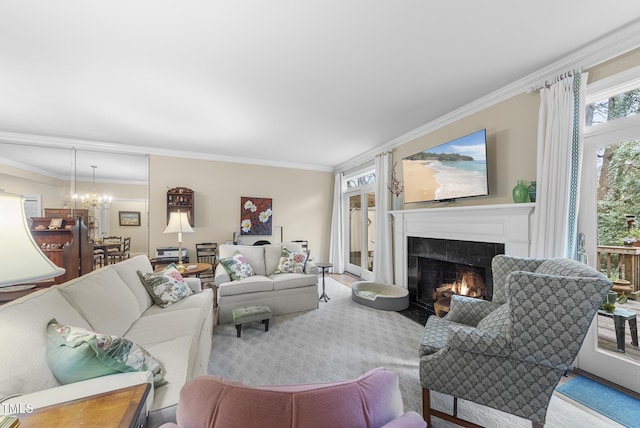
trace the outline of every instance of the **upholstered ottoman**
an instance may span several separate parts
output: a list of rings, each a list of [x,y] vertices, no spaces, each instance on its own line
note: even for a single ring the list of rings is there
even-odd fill
[[[352,300],[360,304],[382,310],[399,311],[409,308],[409,299],[408,290],[391,284],[381,283],[369,281],[362,281],[352,284]]]
[[[265,331],[268,331],[269,327],[269,322],[273,313],[267,305],[260,305],[258,306],[254,306],[235,308],[232,313],[234,324],[236,325],[237,333],[237,337],[241,337],[241,332],[242,324],[257,321],[261,321],[265,326]]]

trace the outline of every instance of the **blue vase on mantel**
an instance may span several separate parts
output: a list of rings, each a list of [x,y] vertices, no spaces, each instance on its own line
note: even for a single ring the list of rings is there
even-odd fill
[[[528,188],[524,184],[524,180],[518,180],[517,183],[512,192],[513,198],[515,203],[525,203],[529,201],[529,192]]]

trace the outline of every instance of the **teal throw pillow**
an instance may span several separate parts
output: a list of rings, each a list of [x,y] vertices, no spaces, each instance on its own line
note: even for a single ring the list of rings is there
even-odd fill
[[[47,329],[48,342],[47,349],[47,358],[49,366],[57,380],[62,384],[66,384],[113,374],[138,371],[152,371],[155,387],[168,383],[164,378],[164,371],[160,364],[142,347],[124,338],[93,332],[82,328],[59,324],[54,318],[48,324]]]
[[[191,289],[177,269],[174,263],[172,263],[159,272],[145,273],[138,271],[137,272],[145,288],[156,304],[162,307],[166,307],[183,299],[193,293]]]
[[[224,258],[220,259],[220,262],[232,280],[239,280],[255,275],[253,269],[240,252],[236,250],[233,256],[228,258]]]

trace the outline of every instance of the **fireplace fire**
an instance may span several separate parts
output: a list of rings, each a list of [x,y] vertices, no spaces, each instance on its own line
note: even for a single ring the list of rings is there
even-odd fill
[[[484,299],[486,287],[484,277],[484,269],[459,265],[455,268],[462,271],[461,278],[449,283],[443,284],[435,289],[433,296],[435,314],[440,317],[444,316],[449,310],[451,297],[455,294],[470,297]]]
[[[429,313],[442,316],[448,312],[451,296],[455,294],[484,299],[491,299],[493,281],[491,269],[491,261],[495,255],[504,253],[504,245],[500,244],[445,240],[429,238],[416,238],[410,237],[408,243],[409,251],[408,264],[408,283],[411,303],[425,309]]]

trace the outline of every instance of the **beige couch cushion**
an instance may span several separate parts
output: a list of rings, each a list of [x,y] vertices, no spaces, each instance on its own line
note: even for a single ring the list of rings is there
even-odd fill
[[[180,391],[185,382],[190,380],[190,372],[189,362],[194,358],[193,354],[195,350],[193,349],[192,344],[193,338],[190,336],[183,336],[144,347],[166,370],[165,380],[169,383],[154,389],[155,396],[151,411],[168,407],[178,403]]]
[[[123,336],[133,323],[141,314],[140,307],[136,298],[132,291],[123,281],[115,270],[110,268],[104,268],[57,286],[61,293],[65,296],[90,324],[92,329],[100,333],[119,336]]]
[[[0,306],[0,402],[5,397],[19,393],[29,393],[58,386],[59,385],[48,366],[46,353],[47,349],[46,325],[53,317],[60,322],[85,328],[92,328],[89,324],[73,306],[62,296],[57,288],[50,288],[24,297],[17,301]]]
[[[143,255],[140,255],[109,266],[118,273],[118,274],[129,288],[135,296],[140,308],[140,313],[142,313],[149,308],[153,304],[153,300],[140,281],[137,271],[138,269],[144,273],[153,271],[151,264],[147,256]]]
[[[201,308],[192,308],[179,311],[175,311],[164,313],[157,313],[139,318],[131,327],[124,337],[142,346],[146,349],[148,345],[170,340],[177,337],[199,335],[203,323],[202,312]],[[162,325],[162,329],[157,327]]]
[[[288,289],[311,286],[318,284],[318,277],[305,274],[289,273],[285,273],[283,274],[276,274],[269,276],[273,281],[273,286],[274,290],[279,290]]]
[[[218,292],[220,296],[237,295],[265,291],[273,291],[273,282],[270,278],[260,275],[256,275],[240,280],[223,283],[218,285]]]
[[[223,244],[219,246],[219,258],[227,258],[232,257],[235,253],[235,251],[239,251],[243,255],[245,259],[251,266],[256,275],[265,275],[265,265],[264,250],[262,246],[229,245]]]

